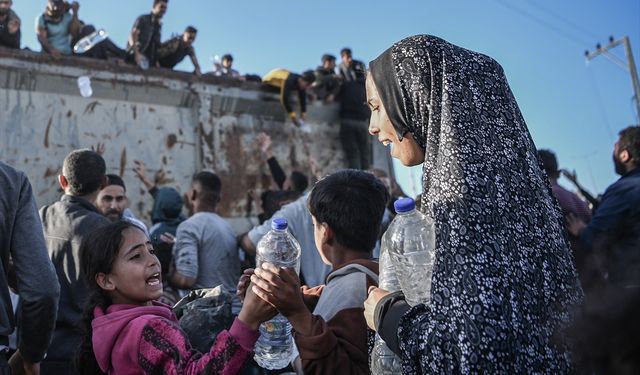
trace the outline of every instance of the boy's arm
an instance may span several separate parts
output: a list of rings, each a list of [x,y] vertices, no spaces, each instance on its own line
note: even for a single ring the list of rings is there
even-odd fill
[[[309,330],[304,333],[295,330],[294,336],[305,374],[333,374],[337,373],[364,374],[370,373],[368,359],[367,336],[367,329],[362,308],[343,309],[327,322],[320,316],[312,315]]]

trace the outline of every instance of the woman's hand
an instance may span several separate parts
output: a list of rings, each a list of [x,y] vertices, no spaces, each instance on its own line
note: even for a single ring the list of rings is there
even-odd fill
[[[376,329],[375,325],[374,316],[375,310],[378,303],[381,299],[391,293],[387,291],[373,286],[368,289],[368,298],[365,300],[364,305],[365,310],[364,313],[367,324],[369,328],[375,331]]]

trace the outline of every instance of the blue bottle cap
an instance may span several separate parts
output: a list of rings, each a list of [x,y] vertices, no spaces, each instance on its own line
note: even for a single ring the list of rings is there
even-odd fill
[[[394,202],[394,207],[397,213],[405,213],[411,211],[415,209],[415,201],[411,198],[400,198]]]
[[[282,230],[287,229],[288,225],[287,219],[283,218],[274,218],[271,223],[272,230],[273,229],[278,230]]]

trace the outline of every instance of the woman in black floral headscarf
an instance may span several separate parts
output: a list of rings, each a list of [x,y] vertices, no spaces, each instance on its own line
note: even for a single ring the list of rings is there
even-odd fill
[[[406,165],[423,165],[422,211],[434,218],[436,225],[436,256],[429,304],[409,308],[401,298],[376,288],[371,292],[366,313],[372,314],[370,306],[376,306],[374,324],[384,339],[402,355],[405,373],[566,373],[571,369],[569,353],[563,342],[554,335],[569,321],[572,308],[582,296],[555,200],[551,198],[549,185],[539,166],[535,147],[500,65],[487,56],[458,47],[433,36],[421,35],[407,38],[397,43],[371,63],[367,84],[367,98],[372,111],[370,131],[381,143],[392,146],[391,155]]]

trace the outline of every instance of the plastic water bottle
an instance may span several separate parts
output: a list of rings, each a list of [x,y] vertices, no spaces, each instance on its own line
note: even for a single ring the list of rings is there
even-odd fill
[[[73,49],[75,54],[80,54],[84,53],[88,51],[96,45],[101,42],[108,38],[108,34],[104,29],[100,29],[84,37],[78,41],[75,45]]]
[[[80,91],[81,96],[84,97],[91,97],[93,93],[91,85],[91,82],[90,77],[86,76],[79,76],[77,80],[77,84]]]
[[[407,302],[411,306],[429,302],[430,298],[431,281],[435,256],[435,228],[433,220],[415,209],[415,202],[410,198],[402,198],[393,203],[397,214],[382,238],[384,243],[388,244],[387,248],[391,259],[394,265],[398,281]]]
[[[384,340],[376,333],[375,343],[371,355],[371,361],[370,366],[372,374],[377,375],[383,375],[402,374],[402,362],[400,358],[388,348]],[[387,240],[383,237],[381,246],[379,262],[379,287],[390,292],[400,291],[400,285],[396,276],[395,268],[390,258],[388,248],[389,244]]]
[[[291,333],[291,326],[287,319],[280,314],[260,326],[260,336],[254,348],[255,354],[254,358],[259,366],[271,370],[282,369],[292,362],[299,355]],[[268,262],[278,267],[294,268],[298,273],[300,268],[300,246],[296,239],[289,233],[287,220],[283,218],[274,218],[271,223],[272,229],[257,243],[256,262],[256,267],[260,267],[262,263]]]

